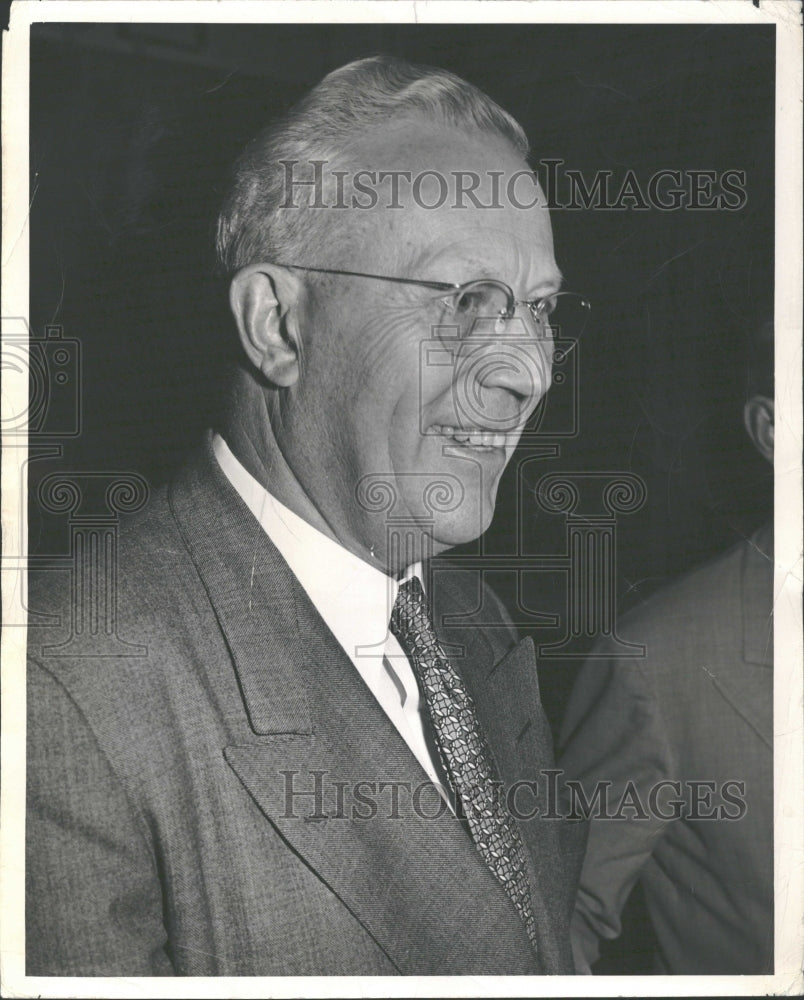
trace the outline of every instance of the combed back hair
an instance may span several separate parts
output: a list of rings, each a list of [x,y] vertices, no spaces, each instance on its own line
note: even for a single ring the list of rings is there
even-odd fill
[[[333,229],[321,230],[321,217],[332,213],[303,211],[315,194],[309,186],[293,192],[298,210],[280,209],[287,198],[285,163],[297,163],[300,169],[316,160],[332,164],[345,155],[362,135],[388,121],[418,116],[466,131],[489,133],[502,137],[524,158],[529,153],[526,135],[516,120],[479,89],[446,70],[413,64],[391,56],[380,55],[355,61],[331,72],[281,120],[264,129],[249,143],[234,165],[231,181],[218,218],[216,244],[218,268],[226,275],[252,263],[261,261],[319,264],[334,235]],[[316,260],[303,259],[309,247],[316,247]]]

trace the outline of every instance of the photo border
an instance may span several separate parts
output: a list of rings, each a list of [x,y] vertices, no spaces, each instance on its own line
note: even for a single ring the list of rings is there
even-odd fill
[[[28,315],[29,275],[28,210],[36,191],[29,191],[28,160],[29,25],[36,22],[298,22],[434,24],[459,23],[775,24],[777,29],[776,88],[775,462],[774,693],[774,790],[776,972],[773,976],[413,977],[246,977],[182,978],[29,977],[24,974],[24,920],[25,695],[24,691],[25,597],[23,568],[27,535],[26,498],[17,487],[24,479],[27,450],[24,439],[3,441],[2,468],[3,569],[12,569],[15,586],[3,588],[2,673],[2,799],[0,805],[1,983],[4,996],[183,997],[439,996],[626,996],[794,994],[802,992],[804,869],[802,663],[802,442],[801,397],[802,235],[801,4],[780,0],[753,4],[749,0],[652,2],[624,0],[616,4],[571,0],[456,2],[341,2],[337,0],[226,0],[95,2],[19,0],[12,5],[9,31],[4,35],[2,109],[3,173],[2,316],[19,319]],[[16,414],[28,399],[27,373],[3,371],[3,409]]]

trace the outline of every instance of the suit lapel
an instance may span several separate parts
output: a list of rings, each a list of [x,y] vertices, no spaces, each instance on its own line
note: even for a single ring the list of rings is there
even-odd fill
[[[171,487],[169,498],[176,522],[195,563],[232,656],[251,728],[256,734],[287,733],[310,734],[311,725],[305,678],[308,662],[299,634],[290,571],[251,513],[221,471],[208,443],[205,452],[181,471]]]
[[[742,596],[743,643],[745,662],[773,668],[773,624],[772,615],[773,593],[773,571],[774,563],[772,525],[769,524],[758,530],[750,540],[744,551],[741,569]]]
[[[739,594],[738,598],[743,627],[742,640],[743,662],[731,665],[729,670],[718,670],[715,682],[723,695],[737,712],[746,720],[770,750],[773,745],[773,714],[772,681],[773,655],[773,551],[772,526],[768,525],[757,532],[745,545],[740,564]]]
[[[170,492],[174,514],[201,575],[230,650],[249,723],[238,742],[225,748],[226,760],[270,822],[364,926],[400,972],[426,974],[537,973],[544,971],[529,945],[526,932],[504,890],[483,863],[466,832],[447,810],[435,819],[439,802],[424,772],[249,511],[226,480],[210,452],[184,473]]]
[[[722,560],[721,585],[716,596],[718,613],[712,623],[719,643],[726,652],[714,658],[710,672],[712,682],[734,711],[745,720],[768,749],[772,749],[773,710],[772,685],[773,649],[773,567],[772,526],[768,525],[757,532]],[[736,632],[741,623],[742,632]]]

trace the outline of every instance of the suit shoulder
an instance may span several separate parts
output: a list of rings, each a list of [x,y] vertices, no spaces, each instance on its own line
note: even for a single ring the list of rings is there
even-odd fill
[[[34,613],[32,626],[35,630],[41,616],[58,615],[64,612],[75,596],[75,583],[100,590],[106,587],[114,591],[118,613],[124,616],[135,616],[142,602],[152,606],[154,594],[176,588],[191,575],[192,561],[170,510],[166,487],[160,487],[152,493],[145,508],[137,513],[106,524],[88,524],[72,536],[68,552],[43,559],[41,565],[31,570],[29,580],[29,607]]]
[[[678,640],[680,629],[688,629],[697,636],[697,627],[705,629],[714,620],[739,616],[740,611],[742,567],[748,542],[740,542],[731,548],[665,585],[622,618],[620,633],[623,638],[633,639],[637,633],[651,635],[670,633]]]
[[[130,698],[132,707],[145,699],[146,689],[158,697],[182,663],[188,663],[209,627],[203,625],[213,619],[204,589],[171,512],[165,487],[153,492],[145,510],[108,526],[87,528],[84,536],[71,538],[72,551],[31,573],[28,602],[29,614],[28,655],[86,704]]]

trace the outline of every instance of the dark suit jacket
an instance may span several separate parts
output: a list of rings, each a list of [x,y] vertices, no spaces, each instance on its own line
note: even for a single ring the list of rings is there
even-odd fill
[[[612,781],[609,799],[617,802],[631,779],[648,814],[650,789],[663,780],[681,781],[683,800],[690,806],[696,782],[715,782],[714,795],[701,785],[699,816],[724,808],[727,815],[739,816],[740,806],[724,801],[720,792],[728,781],[744,782],[744,794],[732,787],[731,798],[742,798],[748,809],[740,818],[636,818],[634,811],[624,811],[625,820],[592,819],[573,929],[573,941],[580,971],[586,971],[598,954],[598,938],[615,938],[620,932],[620,910],[638,877],[657,939],[656,971],[683,974],[756,974],[773,972],[772,539],[769,528],[764,530],[662,591],[622,621],[621,637],[646,647],[644,659],[619,659],[604,647],[601,659],[590,659],[577,678],[564,723],[562,766],[590,790],[596,781]],[[672,815],[669,803],[658,800],[660,811]]]
[[[411,793],[428,779],[264,533],[218,468],[208,445],[167,488],[155,493],[146,512],[121,530],[117,577],[118,635],[146,655],[95,655],[86,634],[59,651],[70,631],[69,580],[55,578],[31,590],[32,609],[62,614],[62,628],[39,629],[30,636],[28,750],[27,973],[68,975],[538,974],[571,972],[568,925],[582,850],[582,830],[552,819],[521,823],[540,943],[535,954],[513,905],[483,862],[463,826],[447,812],[436,819],[432,792],[413,807]],[[466,654],[457,659],[506,782],[529,779],[552,762],[549,732],[539,699],[532,642],[517,644],[495,598],[483,598],[475,574],[438,572],[435,577],[436,619],[482,606],[491,627],[477,628],[478,619],[441,630],[442,639]],[[380,782],[399,783],[396,807],[380,789]]]

